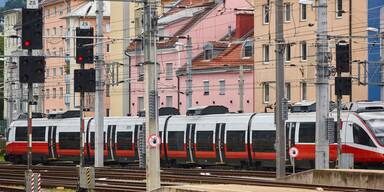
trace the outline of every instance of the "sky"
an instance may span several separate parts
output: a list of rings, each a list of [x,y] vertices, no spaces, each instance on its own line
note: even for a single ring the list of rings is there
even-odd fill
[[[0,7],[3,7],[6,1],[7,0],[0,0]]]

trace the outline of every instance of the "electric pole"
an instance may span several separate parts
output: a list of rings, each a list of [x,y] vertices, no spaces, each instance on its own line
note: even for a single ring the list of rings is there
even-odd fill
[[[240,101],[239,106],[239,112],[242,113],[244,112],[244,104],[243,106],[244,98],[244,69],[243,65],[240,65],[239,70],[239,94],[240,98],[239,103]]]
[[[276,110],[275,116],[276,122],[276,167],[276,177],[279,178],[284,177],[286,173],[285,164],[285,155],[286,151],[285,146],[285,128],[284,124],[285,124],[283,117],[283,110],[284,88],[284,47],[285,39],[284,41],[283,16],[283,0],[276,0],[275,9],[275,21],[276,31],[275,36],[276,40],[276,106],[275,110]]]
[[[131,90],[131,69],[130,56],[126,54],[122,55],[126,57],[128,57],[123,59],[123,76],[124,78],[128,77],[128,81],[124,81],[122,87],[123,85],[123,115],[131,114],[131,98],[130,94]],[[129,46],[130,28],[130,2],[124,0],[123,5],[123,39],[124,37],[123,43],[123,47],[126,48]],[[118,73],[117,76],[119,75]]]
[[[95,139],[95,167],[104,167],[104,158],[103,154],[104,150],[104,138],[103,140],[104,134],[104,92],[103,69],[104,58],[103,47],[103,5],[104,7],[103,1],[96,1],[97,5],[96,10],[96,28],[97,26],[96,34],[97,38],[96,39],[96,66],[95,64],[96,72],[96,90],[95,97],[96,95],[95,102]]]
[[[143,19],[144,25],[144,31],[143,35],[144,45],[144,71],[145,95],[144,99],[145,107],[145,124],[146,138],[150,139],[149,138],[153,136],[158,136],[159,132],[158,125],[158,103],[157,80],[158,74],[156,68],[156,31],[157,30],[156,1],[152,0],[144,0],[144,15]],[[153,191],[160,188],[160,160],[159,141],[156,141],[154,146],[147,144],[146,147],[146,183],[147,191]]]
[[[13,92],[13,86],[14,82],[13,75],[13,70],[15,69],[16,65],[10,60],[8,63],[8,80],[7,78],[8,85],[7,89],[8,93],[8,97],[7,104],[8,102],[7,110],[8,114],[7,115],[8,120],[7,123],[7,127],[9,127],[9,126],[13,120],[13,107],[14,103]]]
[[[315,165],[316,169],[325,169],[329,167],[329,143],[327,137],[328,132],[327,127],[327,122],[329,107],[329,75],[330,75],[328,62],[329,56],[328,47],[327,16],[327,0],[318,0],[318,15],[317,22],[318,20],[317,37],[317,60],[316,97],[316,154]]]
[[[188,36],[187,39],[186,51],[187,51],[187,82],[186,98],[187,96],[186,105],[186,111],[190,108],[192,107],[192,41],[190,36]]]

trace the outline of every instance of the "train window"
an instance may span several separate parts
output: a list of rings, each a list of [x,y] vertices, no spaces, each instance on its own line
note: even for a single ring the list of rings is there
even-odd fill
[[[253,152],[274,152],[275,150],[274,145],[275,143],[276,131],[252,131],[252,144]]]
[[[354,143],[367,146],[374,147],[376,147],[375,146],[368,134],[365,131],[365,130],[358,125],[357,124],[353,124],[353,137]]]
[[[117,132],[117,150],[132,150],[132,132]]]
[[[300,123],[299,134],[299,142],[302,143],[315,143],[315,137],[316,129],[315,122],[302,122]]]
[[[197,143],[197,151],[213,151],[213,131],[197,131],[197,139],[196,137]]]
[[[245,131],[227,131],[227,137],[226,144],[228,153],[229,152],[241,152],[245,151]]]
[[[46,128],[44,127],[33,127],[32,131],[33,131],[32,137],[32,141],[45,141],[45,132]],[[28,141],[28,135],[27,137],[28,132],[28,128],[26,127],[16,127],[16,130],[15,141]]]
[[[59,135],[59,145],[60,149],[79,149],[80,147],[80,136],[79,132],[60,132]]]
[[[33,130],[32,139],[34,141],[45,141],[45,137],[46,127],[33,127],[32,132]]]
[[[169,131],[168,134],[168,150],[173,151],[184,151],[184,132],[182,131]]]
[[[27,131],[27,127],[16,127],[15,136],[15,141],[26,141],[28,140],[27,133],[28,129]]]

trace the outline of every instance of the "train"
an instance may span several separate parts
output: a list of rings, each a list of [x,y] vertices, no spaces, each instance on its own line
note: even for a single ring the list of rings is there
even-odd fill
[[[221,165],[260,168],[275,167],[275,149],[276,131],[274,113],[228,113],[219,106],[209,106],[196,109],[186,115],[163,115],[159,117],[160,155],[162,165],[169,166],[189,165],[208,166],[216,166]],[[382,166],[384,159],[384,104],[378,104],[366,103],[353,106],[341,112],[341,137],[342,153],[353,154],[354,164],[360,166]],[[33,162],[44,163],[54,161],[78,161],[80,153],[80,122],[79,117],[73,117],[62,115],[61,117],[47,118],[33,118],[33,131],[32,142]],[[106,162],[125,163],[138,163],[140,154],[140,132],[142,131],[145,118],[138,116],[124,116],[120,117],[104,117],[104,158]],[[308,110],[310,105],[304,107],[299,105],[295,110],[291,110],[285,123],[285,129],[287,152],[287,163],[293,159],[288,157],[288,150],[292,147],[296,147],[299,152],[295,158],[296,166],[304,168],[314,168],[315,161],[316,112]],[[27,119],[20,119],[11,123],[6,133],[6,160],[16,163],[22,163],[26,161],[27,147]],[[95,120],[91,118],[84,118],[85,133],[84,148],[85,159],[92,162],[94,156],[95,142]],[[331,126],[328,126],[330,162],[335,162],[337,158],[337,129],[336,112],[330,112]]]

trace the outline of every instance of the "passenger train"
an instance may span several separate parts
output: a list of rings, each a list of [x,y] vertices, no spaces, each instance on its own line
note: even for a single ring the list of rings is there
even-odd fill
[[[162,163],[167,166],[188,165],[197,165],[201,166],[220,165],[257,167],[275,167],[275,140],[276,132],[273,113],[227,113],[217,114],[205,113],[201,112],[185,115],[171,115],[161,116],[159,120],[159,132],[161,140],[160,149]],[[341,135],[342,149],[343,153],[350,153],[354,155],[355,165],[382,165],[384,161],[384,105],[371,107],[366,106],[341,112],[342,124]],[[33,162],[45,162],[61,160],[79,161],[79,117],[71,118],[33,118]],[[144,117],[104,117],[104,154],[105,160],[120,163],[137,162],[139,157],[139,133],[143,126]],[[287,150],[294,145],[299,151],[296,161],[298,167],[309,168],[314,167],[315,151],[315,112],[298,112],[289,114],[286,123],[286,132]],[[6,159],[15,163],[22,163],[26,161],[27,139],[27,120],[15,120],[7,130]],[[85,118],[85,159],[92,161],[94,154],[94,148],[95,122],[93,118]],[[337,141],[333,138],[329,145],[331,163],[337,159]],[[336,135],[336,120],[335,125],[331,134]],[[336,113],[331,112],[330,116],[336,119]]]

